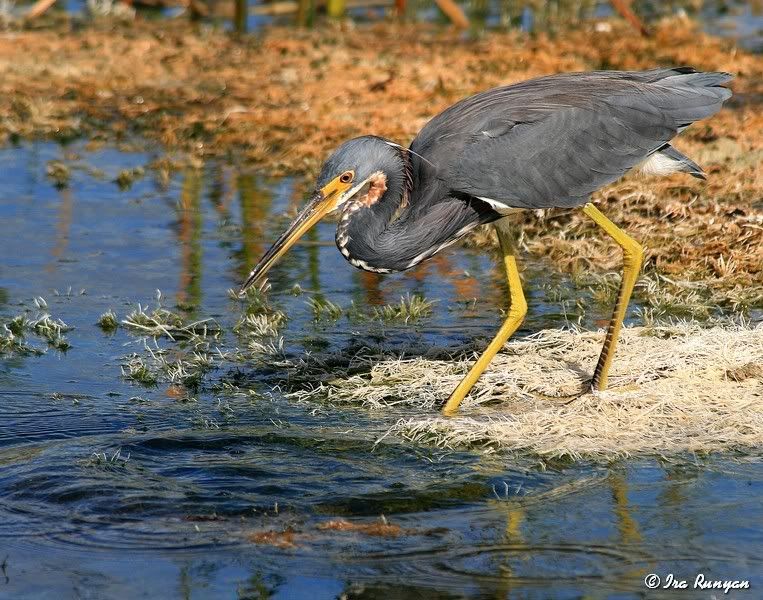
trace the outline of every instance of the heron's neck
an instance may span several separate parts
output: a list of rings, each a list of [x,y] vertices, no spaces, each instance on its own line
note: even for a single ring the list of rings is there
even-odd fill
[[[385,272],[396,270],[388,265],[388,261],[379,261],[378,244],[392,224],[400,218],[405,210],[410,194],[410,179],[407,175],[406,166],[402,165],[400,169],[389,172],[378,171],[372,175],[365,190],[346,203],[336,230],[336,243],[339,250],[354,266],[372,271]]]
[[[399,170],[376,173],[369,181],[368,191],[347,202],[337,229],[336,240],[338,248],[351,264],[365,270],[385,273],[406,270],[427,259],[454,242],[477,225],[495,220],[493,214],[488,215],[467,200],[445,197],[435,188],[424,190],[413,189],[409,165],[403,162]]]

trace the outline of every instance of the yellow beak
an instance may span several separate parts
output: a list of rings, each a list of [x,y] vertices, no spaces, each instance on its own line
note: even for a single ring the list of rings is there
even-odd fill
[[[272,265],[282,256],[311,228],[327,214],[338,206],[343,195],[351,187],[352,183],[342,183],[338,176],[321,189],[317,190],[309,202],[286,230],[263,256],[255,267],[250,273],[239,291],[240,295],[253,285],[260,282]]]

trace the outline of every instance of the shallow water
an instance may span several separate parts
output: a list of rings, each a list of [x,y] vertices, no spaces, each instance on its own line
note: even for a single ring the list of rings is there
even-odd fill
[[[375,444],[400,413],[296,402],[271,389],[280,369],[230,363],[209,378],[243,381],[255,394],[225,394],[208,384],[181,399],[165,385],[147,388],[127,381],[119,375],[123,356],[144,350],[144,340],[121,329],[108,335],[94,324],[110,308],[122,319],[139,304],[153,306],[157,288],[166,307],[182,306],[191,319],[213,318],[229,331],[243,310],[225,291],[237,285],[301,199],[290,180],[269,180],[221,163],[178,173],[165,185],[150,172],[124,192],[113,181],[120,170],[148,164],[152,154],[38,144],[0,150],[0,318],[6,319],[34,307],[33,297],[44,296],[50,313],[70,325],[68,352],[50,349],[42,356],[0,356],[0,598],[240,597],[325,598],[552,597],[639,597],[647,592],[642,579],[651,572],[691,580],[700,572],[713,579],[750,579],[752,591],[727,594],[731,597],[758,597],[763,581],[760,557],[763,473],[759,460],[745,456],[685,457],[664,461],[641,459],[604,464],[542,463],[536,459],[417,447],[391,436]],[[286,357],[328,353],[366,342],[396,352],[413,344],[444,349],[491,336],[506,294],[492,256],[476,250],[454,248],[412,272],[383,277],[354,270],[334,248],[332,223],[325,223],[272,271],[270,301],[290,316],[283,333]],[[520,334],[579,320],[587,328],[599,324],[609,311],[553,273],[552,266],[524,258],[531,313]],[[341,305],[373,306],[395,301],[408,292],[436,300],[433,316],[413,326],[314,322],[307,298],[319,296]],[[400,529],[385,537],[318,527],[333,519],[376,524],[382,516]],[[50,160],[61,160],[71,168],[70,186],[59,191],[45,175]],[[262,536],[267,531],[290,532],[274,539]]]

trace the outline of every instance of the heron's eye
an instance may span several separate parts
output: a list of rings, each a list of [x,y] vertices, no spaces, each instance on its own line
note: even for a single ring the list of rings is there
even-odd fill
[[[352,182],[352,181],[354,177],[354,173],[351,171],[347,171],[342,174],[339,179],[341,183],[345,183],[346,184]]]

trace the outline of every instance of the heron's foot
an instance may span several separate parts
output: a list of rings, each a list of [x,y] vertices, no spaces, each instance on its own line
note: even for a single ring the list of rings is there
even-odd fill
[[[469,373],[460,383],[450,396],[443,406],[442,413],[445,416],[453,416],[457,413],[459,406],[473,386],[482,371],[472,368]]]
[[[546,400],[556,402],[564,406],[568,405],[593,391],[590,385],[590,382],[585,382],[579,390],[571,394],[559,395],[557,396],[541,395],[539,396]]]

